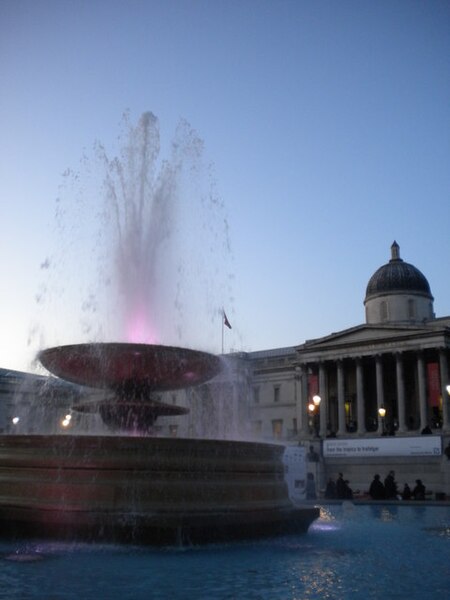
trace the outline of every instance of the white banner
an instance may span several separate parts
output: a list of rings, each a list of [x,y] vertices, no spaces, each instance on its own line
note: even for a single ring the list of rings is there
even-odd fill
[[[289,496],[292,501],[304,500],[306,497],[306,451],[304,447],[296,446],[287,446],[284,453],[283,460],[285,468],[285,480],[288,486]]]
[[[441,436],[425,435],[418,437],[387,437],[371,438],[349,439],[327,439],[323,441],[323,457],[328,458],[394,457],[419,456],[440,456],[442,452]]]

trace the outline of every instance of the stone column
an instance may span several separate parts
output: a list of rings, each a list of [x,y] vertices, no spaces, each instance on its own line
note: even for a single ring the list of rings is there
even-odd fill
[[[305,365],[301,365],[300,370],[300,375],[299,398],[298,403],[300,407],[300,430],[302,438],[307,437],[309,433],[308,418],[308,378],[307,369]]]
[[[380,435],[383,431],[383,419],[379,416],[378,409],[384,406],[384,398],[383,375],[383,370],[382,359],[381,355],[376,355],[376,384],[377,406],[377,416],[378,426],[377,430]]]
[[[404,382],[403,361],[402,354],[397,352],[395,356],[396,360],[396,375],[397,397],[398,415],[399,425],[398,430],[400,434],[406,431],[405,412],[405,389]]]
[[[426,385],[425,366],[423,354],[422,352],[419,352],[417,359],[417,366],[419,393],[419,400],[420,422],[420,430],[427,426],[427,416],[426,393]]]
[[[325,365],[322,361],[319,365],[319,395],[321,399],[320,407],[319,411],[320,421],[320,428],[319,433],[322,438],[326,437],[327,422],[328,400],[328,395]]]
[[[338,435],[346,435],[345,401],[344,373],[343,359],[337,361],[337,385],[338,407]]]
[[[297,438],[301,434],[303,421],[302,416],[302,403],[301,380],[301,366],[295,366],[294,371],[294,394],[295,408],[295,412],[297,423]]]
[[[357,403],[357,434],[362,435],[366,432],[365,423],[365,406],[363,373],[362,360],[361,358],[356,358],[356,381]]]
[[[441,390],[442,399],[443,421],[443,431],[447,432],[450,431],[449,412],[449,394],[447,391],[447,387],[450,383],[449,378],[447,357],[446,350],[440,348],[439,353],[440,376]]]

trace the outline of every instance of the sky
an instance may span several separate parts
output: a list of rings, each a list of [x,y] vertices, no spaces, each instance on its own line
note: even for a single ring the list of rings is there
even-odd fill
[[[38,307],[46,262],[61,242],[61,231],[55,224],[55,203],[65,185],[64,174],[76,169],[98,140],[114,154],[124,111],[135,124],[146,110],[158,116],[163,150],[168,149],[178,123],[184,118],[204,141],[204,157],[213,172],[214,187],[226,219],[230,247],[228,261],[233,289],[224,296],[223,306],[233,329],[224,331],[224,351],[251,351],[296,345],[364,322],[364,294],[370,276],[390,258],[390,245],[396,239],[403,259],[423,271],[431,286],[437,316],[450,315],[450,201],[450,5],[449,1],[285,0],[124,0],[0,0],[0,367],[22,370],[34,370],[33,358],[39,345],[77,341],[77,310],[60,297],[60,306]],[[214,332],[204,326],[200,309],[193,344],[220,353],[222,321],[218,317]],[[69,262],[54,285],[76,285],[83,277],[84,270]],[[91,243],[89,226],[83,236],[68,229],[63,232],[76,250]],[[96,213],[83,216],[95,221]]]

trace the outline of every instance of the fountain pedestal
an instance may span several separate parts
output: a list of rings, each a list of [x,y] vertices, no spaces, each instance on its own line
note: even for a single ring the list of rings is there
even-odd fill
[[[281,533],[305,531],[319,512],[314,508],[294,509],[287,497],[281,459],[283,446],[267,444],[207,440],[110,436],[3,436],[0,440],[0,518],[2,533],[6,534],[97,541],[119,541],[156,544],[196,543],[273,535]]]

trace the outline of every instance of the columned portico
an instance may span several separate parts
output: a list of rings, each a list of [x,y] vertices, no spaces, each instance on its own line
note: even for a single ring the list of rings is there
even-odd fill
[[[322,351],[320,359],[316,359],[318,346],[323,340],[314,341],[315,348],[307,353],[305,346],[297,350],[303,360],[308,359],[301,367],[301,405],[298,409],[302,416],[302,435],[308,434],[308,406],[317,390],[321,398],[319,434],[323,438],[327,435],[347,436],[354,434],[360,436],[384,433],[377,409],[386,408],[386,431],[390,435],[416,433],[428,426],[440,432],[449,428],[449,396],[446,389],[448,383],[450,350],[433,348],[421,349],[392,350],[392,341],[377,339],[379,348],[370,353],[352,354],[365,348],[356,346],[343,355],[338,346]],[[428,372],[430,367],[438,369],[442,408],[437,417],[431,418],[431,383]],[[307,387],[312,373],[318,380],[317,388]],[[402,343],[399,338],[395,345],[401,347]]]

